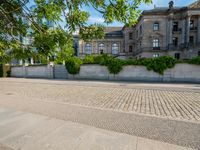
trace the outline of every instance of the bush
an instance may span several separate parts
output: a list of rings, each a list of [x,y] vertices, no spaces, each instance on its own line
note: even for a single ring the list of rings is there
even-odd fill
[[[95,56],[89,55],[84,58],[83,61],[84,64],[97,64],[105,66],[107,66],[108,69],[110,73],[114,74],[118,74],[123,68],[123,66],[130,65],[138,65],[147,66],[145,67],[149,70],[152,70],[160,74],[163,74],[166,69],[174,67],[177,62],[177,60],[172,57],[168,56],[166,56],[155,58],[148,58],[134,59],[122,60],[112,57],[114,56],[109,56],[105,54],[97,56]],[[66,62],[66,67],[70,74],[75,74],[79,73],[80,67],[80,66],[82,63],[82,61],[78,58],[74,57],[69,59]],[[191,60],[190,63],[195,64],[200,64],[200,59],[199,57]]]
[[[113,57],[111,56],[109,56],[105,54],[102,55],[98,56],[97,55],[94,59],[95,63],[98,64],[105,66],[107,66],[111,59],[113,59]]]
[[[114,74],[118,74],[123,68],[123,64],[121,60],[112,58],[112,60],[111,58],[107,64],[108,69],[110,73]]]
[[[95,64],[94,58],[96,58],[92,55],[85,55],[87,56],[83,59],[83,63],[86,64]]]
[[[188,61],[189,64],[195,64],[200,65],[200,56],[196,57],[195,57]]]
[[[74,75],[79,73],[80,69],[80,65],[83,63],[81,59],[77,57],[71,57],[67,58],[67,59],[65,63],[65,66],[69,73]]]
[[[148,70],[153,70],[153,71],[158,73],[160,74],[164,74],[164,71],[169,68],[173,68],[174,67],[176,63],[176,59],[172,58],[174,57],[166,56],[161,57],[155,58],[143,60],[142,64],[147,67]]]

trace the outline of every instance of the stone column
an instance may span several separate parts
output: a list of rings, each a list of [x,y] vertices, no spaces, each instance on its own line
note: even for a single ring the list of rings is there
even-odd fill
[[[182,26],[181,39],[181,43],[184,47],[185,41],[185,36],[186,24],[186,20],[184,18],[182,21]]]
[[[188,46],[189,42],[190,30],[190,16],[188,16],[186,20],[186,25],[187,23],[186,30],[186,43]]]
[[[198,26],[197,39],[197,43],[200,44],[200,16],[198,16]]]

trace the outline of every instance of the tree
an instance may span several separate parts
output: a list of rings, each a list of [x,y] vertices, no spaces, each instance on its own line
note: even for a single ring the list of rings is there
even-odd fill
[[[39,49],[39,53],[46,56],[50,56],[56,52],[58,45],[60,50],[65,51],[67,46],[68,51],[73,46],[72,41],[73,37],[73,33],[78,29],[80,30],[80,37],[86,40],[90,40],[96,38],[103,38],[103,26],[95,24],[88,26],[87,22],[90,15],[88,11],[84,11],[82,8],[87,6],[92,7],[97,11],[101,13],[106,23],[111,23],[115,21],[118,21],[130,26],[134,25],[136,21],[140,14],[138,7],[142,2],[151,4],[152,0],[35,0],[35,7],[31,9],[27,8],[28,0],[0,0],[0,43],[1,47],[0,52],[0,63],[5,57],[5,50],[9,49],[10,51],[23,52],[25,53],[30,50],[29,54],[32,54],[31,47],[36,47]],[[35,38],[35,42],[31,45],[25,45],[21,42],[20,37],[26,35],[29,28],[33,30]],[[41,23],[43,18],[53,22],[57,24],[58,29],[54,31],[48,29]],[[67,34],[66,32],[62,35],[60,31],[62,31],[59,25],[61,21],[65,22],[65,25],[67,29]],[[70,43],[67,45],[62,43],[63,39],[57,37],[63,37],[63,35],[66,36],[64,43]],[[63,57],[62,51],[58,54]],[[29,21],[28,25],[24,19]]]

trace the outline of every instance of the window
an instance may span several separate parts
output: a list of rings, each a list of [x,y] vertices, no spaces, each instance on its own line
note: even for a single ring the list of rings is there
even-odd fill
[[[103,54],[104,53],[104,49],[105,47],[103,43],[100,43],[99,46],[99,50],[100,54]]]
[[[129,33],[129,39],[133,39],[133,33]]]
[[[173,22],[173,31],[178,31],[178,22]]]
[[[91,54],[92,52],[92,48],[91,44],[87,43],[85,46],[85,53],[87,54]]]
[[[142,33],[142,25],[140,25],[140,36]]]
[[[194,28],[194,20],[190,20],[190,29],[193,30]]]
[[[157,38],[153,39],[153,48],[159,48],[159,40],[160,39]]]
[[[177,37],[173,37],[173,46],[177,47],[178,45],[178,38]]]
[[[194,44],[194,37],[192,36],[189,37],[189,42],[190,44]]]
[[[198,51],[198,56],[200,56],[200,51]]]
[[[153,29],[154,31],[158,31],[159,29],[159,23],[157,22],[153,24]]]
[[[129,47],[129,52],[133,52],[133,46],[131,44]]]
[[[113,45],[112,43],[112,54],[118,54],[119,50],[119,48],[118,44],[114,43]]]
[[[153,58],[156,58],[160,56],[158,53],[157,54],[153,54]]]
[[[180,59],[180,53],[175,53],[174,57],[178,60]]]

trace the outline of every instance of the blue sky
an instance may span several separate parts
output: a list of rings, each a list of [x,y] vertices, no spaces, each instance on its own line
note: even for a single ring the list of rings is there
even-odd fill
[[[167,7],[169,2],[172,0],[153,0],[153,3],[149,5],[145,4],[141,4],[141,7],[140,5],[139,9],[144,10],[146,10],[154,8],[154,6],[159,7]],[[103,23],[104,20],[103,19],[101,15],[92,8],[86,8],[90,13],[91,11],[91,15],[88,22],[89,24],[96,23]],[[174,0],[174,6],[186,6],[198,0]],[[114,22],[114,23],[107,25],[110,26],[122,26],[124,25],[118,22]]]
[[[91,7],[85,7],[84,10],[89,11],[90,15],[90,17],[88,23],[88,24],[99,23],[103,23],[104,21],[101,14],[96,11],[96,10]],[[154,6],[159,7],[168,7],[168,3],[172,0],[153,0],[153,3],[149,5],[145,4],[141,4],[139,8],[139,9],[144,10],[146,10],[154,8]],[[198,0],[174,0],[174,6],[186,6]],[[110,26],[123,26],[123,24],[118,22],[114,22],[114,23],[107,25]],[[30,5],[33,5],[33,1],[35,0],[30,0]],[[64,23],[61,23],[62,26],[64,26]]]

